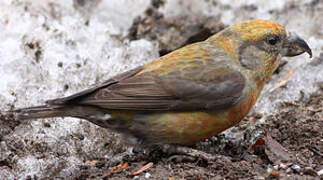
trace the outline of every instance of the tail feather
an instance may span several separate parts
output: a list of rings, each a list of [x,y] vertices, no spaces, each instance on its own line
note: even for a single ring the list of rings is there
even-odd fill
[[[61,117],[68,116],[68,114],[66,114],[66,107],[58,105],[44,105],[42,106],[37,106],[19,109],[8,111],[9,112],[14,114],[16,120],[21,120],[36,119],[40,118],[57,117]]]
[[[108,127],[112,126],[107,121],[110,117],[108,110],[105,110],[94,106],[72,105],[54,105],[46,104],[48,105],[30,107],[8,111],[8,113],[12,114],[14,119],[19,121],[24,120],[44,118],[59,117],[74,117],[88,120],[89,121],[102,127]]]

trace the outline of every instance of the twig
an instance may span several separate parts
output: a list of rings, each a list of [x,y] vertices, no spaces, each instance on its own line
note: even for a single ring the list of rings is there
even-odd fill
[[[290,72],[286,74],[286,75],[283,79],[283,80],[278,83],[272,88],[268,91],[271,92],[272,92],[277,89],[285,85],[286,85],[289,80],[295,73],[295,71],[290,71]]]
[[[130,174],[134,176],[137,175],[138,175],[145,171],[153,166],[153,162],[151,162],[142,167],[138,170],[132,173]]]

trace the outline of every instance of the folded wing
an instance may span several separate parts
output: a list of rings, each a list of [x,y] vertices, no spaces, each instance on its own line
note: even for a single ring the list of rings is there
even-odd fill
[[[129,71],[111,79],[99,86],[93,88],[65,98],[48,101],[48,104],[67,104],[90,105],[108,109],[137,110],[149,111],[150,110],[198,110],[219,109],[227,107],[236,103],[241,96],[245,85],[245,78],[241,73],[227,66],[221,66],[216,64],[205,66],[200,64],[188,70],[178,69],[162,75],[153,71],[137,74],[142,70],[142,66]]]

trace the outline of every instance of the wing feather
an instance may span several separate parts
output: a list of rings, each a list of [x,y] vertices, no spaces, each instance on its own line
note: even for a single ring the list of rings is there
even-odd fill
[[[225,73],[218,69],[211,70],[207,70],[200,72],[208,78],[197,79],[184,77],[160,76],[153,73],[145,73],[138,76],[134,76],[116,83],[97,90],[79,102],[81,104],[92,105],[110,109],[146,110],[194,110],[224,108],[233,104],[241,97],[245,83],[245,77],[239,72],[228,69],[227,68]],[[210,73],[214,75],[213,77],[209,77]]]
[[[227,64],[234,62],[222,53],[218,53],[218,57],[208,56],[206,51],[203,51],[196,46],[192,45],[190,51],[184,51],[178,50],[178,53],[190,53],[183,56],[175,56],[169,55],[169,59],[165,62],[158,61],[158,67],[154,70],[147,71],[143,65],[139,67],[114,77],[100,85],[76,94],[63,98],[51,100],[46,103],[57,105],[67,104],[90,105],[108,109],[139,110],[199,110],[216,109],[228,107],[236,103],[242,95],[246,82],[244,75]],[[191,58],[202,51],[204,54],[196,58]],[[161,69],[163,73],[159,73]]]

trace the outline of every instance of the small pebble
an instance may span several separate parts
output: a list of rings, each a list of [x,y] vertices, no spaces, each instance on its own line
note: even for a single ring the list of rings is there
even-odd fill
[[[323,176],[323,169],[321,169],[321,170],[317,172],[318,177],[319,176]]]
[[[288,164],[281,163],[280,166],[280,168],[285,170],[286,169],[289,167]]]
[[[311,167],[305,167],[304,170],[304,174],[313,175],[311,176],[316,176],[317,175],[313,168]]]
[[[271,177],[279,177],[280,176],[280,172],[275,170],[274,170],[270,172],[269,175]]]
[[[267,173],[269,173],[273,171],[273,168],[269,167],[267,169]]]
[[[279,169],[279,165],[277,165],[273,166],[274,169],[277,170]]]
[[[292,171],[292,169],[291,168],[287,168],[286,173],[290,174]]]
[[[294,164],[291,168],[293,169],[291,170],[294,170],[296,172],[300,172],[301,168],[299,165]]]
[[[149,179],[151,175],[150,173],[146,173],[145,176],[146,179]]]
[[[265,177],[261,176],[260,176],[253,177],[257,180],[265,180]]]

